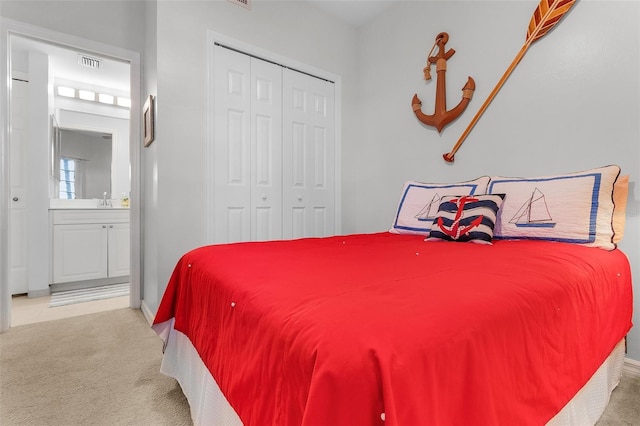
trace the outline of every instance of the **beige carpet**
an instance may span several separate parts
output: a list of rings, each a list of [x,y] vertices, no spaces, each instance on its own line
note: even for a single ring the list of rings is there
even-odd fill
[[[192,425],[188,405],[177,382],[159,373],[162,351],[162,341],[151,329],[139,310],[125,308],[76,317],[14,327],[0,336],[0,425],[57,426],[98,425],[110,426],[129,425],[169,426]],[[640,377],[623,377],[620,386],[613,392],[611,402],[597,426],[640,425]]]
[[[44,425],[64,426],[87,425],[191,425],[188,405],[177,382],[159,373],[162,350],[162,341],[151,329],[139,310],[127,308],[29,325],[17,326],[0,335],[0,425],[6,426],[21,425],[37,426]]]

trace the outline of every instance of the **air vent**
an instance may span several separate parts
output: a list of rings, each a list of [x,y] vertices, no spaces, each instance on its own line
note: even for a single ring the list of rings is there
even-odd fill
[[[250,10],[251,8],[251,0],[227,0],[232,3],[243,7]]]
[[[99,59],[83,55],[79,55],[78,58],[78,63],[82,66],[89,68],[96,69],[101,69],[102,67],[102,61]]]

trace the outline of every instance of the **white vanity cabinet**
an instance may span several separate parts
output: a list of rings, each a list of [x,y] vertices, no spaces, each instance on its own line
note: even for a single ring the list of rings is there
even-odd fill
[[[52,284],[129,276],[130,270],[129,209],[68,209],[68,210],[51,210],[53,251],[53,269]]]

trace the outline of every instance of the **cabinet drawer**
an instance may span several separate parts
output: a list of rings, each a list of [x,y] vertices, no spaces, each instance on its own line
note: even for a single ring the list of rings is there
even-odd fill
[[[60,210],[52,210],[52,222],[54,225],[75,224],[127,223],[130,221],[129,209],[74,209],[64,210]]]

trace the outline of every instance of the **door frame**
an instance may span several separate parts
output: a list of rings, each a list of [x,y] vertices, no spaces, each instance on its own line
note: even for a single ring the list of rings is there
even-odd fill
[[[207,84],[206,145],[205,149],[206,175],[205,179],[207,183],[205,204],[207,212],[205,234],[207,243],[213,243],[215,226],[214,221],[214,183],[215,157],[214,152],[215,140],[214,117],[215,105],[215,96],[214,92],[215,84],[215,45],[219,44],[247,55],[251,56],[322,79],[328,80],[334,83],[335,94],[334,123],[334,141],[335,145],[334,170],[335,187],[334,192],[335,212],[334,216],[335,224],[335,234],[342,234],[341,207],[341,119],[342,81],[341,76],[303,63],[211,30],[207,30]]]
[[[9,246],[8,242],[9,228],[9,201],[10,197],[9,174],[10,154],[9,150],[11,98],[10,93],[11,88],[10,37],[14,35],[38,39],[46,42],[63,45],[75,49],[92,52],[128,62],[130,66],[130,91],[131,103],[129,129],[130,137],[131,194],[130,211],[131,237],[131,261],[130,308],[140,308],[141,294],[141,192],[140,179],[141,133],[139,116],[141,116],[141,64],[140,53],[75,36],[0,17],[0,56],[6,66],[0,67],[0,102],[0,184],[0,333],[9,330],[11,322],[11,292],[9,284]]]

